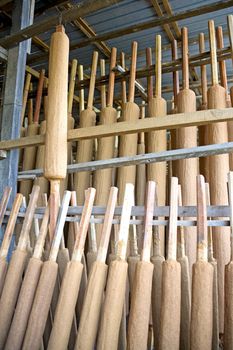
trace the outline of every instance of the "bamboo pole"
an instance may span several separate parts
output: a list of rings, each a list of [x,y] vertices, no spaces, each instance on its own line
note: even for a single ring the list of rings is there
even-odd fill
[[[188,33],[187,28],[182,28],[182,74],[183,88],[177,96],[177,105],[178,113],[187,112],[194,112],[196,109],[196,100],[195,93],[189,89],[189,72],[188,49]],[[180,160],[177,163],[177,174],[182,188],[183,200],[184,205],[196,205],[196,183],[192,181],[196,176],[198,172],[198,162],[196,158]],[[189,127],[187,128],[181,128],[176,130],[176,148],[180,148],[197,147],[197,127]],[[184,228],[185,237],[186,253],[188,257],[190,266],[190,277],[191,275],[192,266],[196,259],[196,244],[197,240],[196,229],[195,227],[191,227],[187,228]]]
[[[213,232],[214,254],[216,258],[218,266],[218,284],[219,306],[219,327],[220,333],[223,333],[224,327],[224,275],[225,265],[230,261],[230,232],[228,227],[214,227]],[[223,154],[209,157],[209,171],[210,197],[212,205],[224,205],[228,204],[227,184],[227,175],[229,171],[229,158],[228,154]],[[226,108],[226,90],[218,84],[218,73],[216,51],[215,29],[213,21],[209,21],[209,36],[210,42],[211,64],[212,85],[208,90],[208,109],[217,108]],[[227,142],[228,138],[227,127],[227,122],[217,123],[208,125],[208,138],[209,144],[215,144]]]
[[[113,108],[114,90],[115,73],[113,70],[116,64],[117,52],[117,48],[112,48],[111,53],[111,58],[109,72],[109,81],[107,101],[107,106],[101,110],[100,121],[101,124],[111,124],[116,123],[117,119],[117,112],[115,108]],[[94,174],[94,186],[96,189],[96,194],[95,205],[106,205],[107,203],[109,191],[112,183],[112,169],[103,169],[97,170]],[[114,157],[114,150],[115,136],[111,137],[106,137],[98,139],[98,143],[97,160],[109,159]],[[96,229],[97,237],[96,235],[97,243],[97,247],[99,244],[101,233],[101,225],[97,225]]]
[[[82,311],[78,331],[75,347],[76,350],[91,350],[94,348],[97,335],[100,313],[103,295],[107,277],[107,266],[105,262],[106,261],[107,253],[111,230],[113,217],[117,199],[118,188],[112,187],[110,191],[109,199],[107,205],[102,231],[100,243],[96,260],[93,265],[88,278],[88,284],[86,289]]]
[[[81,128],[85,127],[94,126],[96,121],[96,115],[93,109],[93,104],[95,84],[97,66],[98,58],[98,52],[95,51],[93,54],[91,74],[90,82],[88,99],[87,108],[81,111],[80,116],[80,126]],[[84,200],[85,196],[85,191],[90,185],[90,172],[82,172],[78,173],[75,173],[74,178],[74,187],[76,191],[77,195],[77,201],[78,205],[83,205]],[[93,146],[94,144],[92,139],[88,140],[78,141],[77,149],[76,162],[80,163],[90,161],[92,160],[93,150]]]
[[[7,262],[7,258],[8,252],[13,234],[15,226],[18,213],[22,202],[23,196],[20,194],[16,194],[16,196],[13,203],[10,215],[6,228],[3,239],[0,249],[0,297],[1,295],[7,270],[8,263]],[[8,192],[5,191],[5,192],[1,201],[0,209],[2,213],[5,206],[5,210],[6,208],[7,202],[8,202],[11,190],[10,188],[7,188]],[[1,220],[0,227],[1,227],[4,215],[5,214],[1,215]]]
[[[218,267],[217,266],[217,262],[213,254],[213,241],[212,228],[210,225],[208,228],[208,262],[212,265],[214,269],[213,286],[213,327],[212,346],[212,350],[218,350],[219,348],[219,319],[218,300],[218,280],[217,271]],[[207,182],[205,185],[207,206],[210,206],[210,196],[209,185]]]
[[[169,228],[168,233],[168,253],[167,260],[163,262],[162,271],[162,290],[161,317],[159,340],[159,350],[179,350],[180,334],[181,293],[181,269],[180,264],[176,261],[177,239],[177,225],[178,203],[178,179],[173,177],[171,179],[170,202]]]
[[[231,260],[227,266],[226,264],[225,271],[225,301],[224,330],[224,349],[229,350],[232,348],[233,340],[233,320],[232,316],[233,310],[233,258],[233,173],[229,171],[228,178],[228,185],[229,197],[230,213],[231,243]]]
[[[190,338],[190,350],[212,350],[212,338],[213,316],[213,282],[214,270],[212,265],[208,261],[207,230],[207,215],[206,198],[204,177],[200,174],[197,178],[197,229],[198,233],[197,254],[197,261],[193,266],[192,293],[191,327]]]
[[[138,106],[134,103],[135,83],[136,70],[137,50],[137,42],[132,42],[132,56],[130,72],[129,91],[128,102],[124,104],[123,114],[122,117],[122,121],[134,121],[136,122],[139,118],[140,111]],[[119,204],[122,204],[124,195],[125,187],[126,183],[131,183],[135,186],[136,172],[136,166],[133,165],[131,166],[122,167],[118,169],[117,182],[117,186],[119,190],[119,197],[118,195]],[[120,137],[119,150],[119,157],[124,156],[129,156],[137,154],[137,134],[131,134],[129,135],[124,135]]]
[[[189,263],[188,258],[185,253],[185,244],[184,229],[180,225],[178,233],[178,247],[177,251],[179,252],[177,260],[180,264],[181,268],[181,314],[180,337],[180,348],[183,350],[190,350],[190,330],[191,308],[191,287]],[[178,205],[182,207],[182,200],[181,187],[179,184],[178,195]]]
[[[22,346],[24,336],[26,331],[27,325],[28,320],[33,302],[41,271],[43,263],[43,261],[41,260],[46,237],[48,228],[49,216],[49,205],[47,205],[42,221],[37,241],[34,250],[33,254],[29,261],[24,277],[21,287],[11,325],[6,342],[5,349],[11,349],[20,350]]]
[[[118,348],[118,339],[122,316],[125,298],[127,275],[127,270],[128,266],[125,260],[126,258],[129,224],[134,195],[134,186],[131,184],[126,184],[125,193],[121,217],[119,233],[119,239],[117,243],[117,248],[116,259],[110,262],[108,275],[106,292],[101,317],[97,345],[98,350],[110,349],[115,350]]]
[[[207,108],[207,80],[206,65],[202,65],[201,68],[201,78],[202,100],[201,110],[206,110]],[[201,174],[204,176],[207,181],[209,181],[209,158],[207,157],[201,157],[199,160],[200,175]],[[208,143],[208,126],[204,125],[206,126],[201,126],[198,128],[199,136],[199,144],[200,146],[209,144]],[[200,33],[199,36],[199,52],[204,54],[205,50],[205,38],[204,33]]]
[[[65,191],[61,205],[59,211],[53,240],[52,245],[50,252],[48,261],[44,262],[42,267],[41,272],[32,306],[31,308],[26,331],[22,347],[21,348],[25,350],[33,349],[38,350],[40,347],[41,341],[44,331],[48,315],[54,289],[55,283],[57,278],[58,270],[58,265],[56,261],[63,232],[66,217],[70,200],[71,193],[69,191]],[[51,212],[51,206],[50,209]]]
[[[48,348],[50,350],[54,349],[58,350],[67,348],[76,304],[80,285],[83,268],[81,261],[83,253],[90,218],[95,196],[95,188],[88,188],[87,192],[80,224],[80,235],[78,240],[76,240],[72,257],[71,262],[67,264],[65,274],[62,283],[58,301],[54,318],[53,326],[49,341]]]
[[[161,94],[162,88],[161,84],[162,80],[162,70],[161,72],[162,65],[161,42],[161,36],[157,34],[156,38],[155,59],[156,59],[155,66],[155,74],[156,78],[155,89],[155,96],[149,101],[148,105],[148,109],[149,117],[156,117],[160,116],[162,117],[167,114],[167,110],[166,101],[163,99]],[[153,163],[147,165],[147,181],[155,181],[158,185],[157,189],[158,205],[165,205],[166,199],[166,162],[159,163]],[[160,131],[153,131],[147,134],[146,143],[146,149],[148,153],[165,151],[167,149],[167,145],[166,130]],[[164,227],[160,226],[159,231],[162,253],[164,250]]]
[[[22,280],[23,273],[25,269],[26,265],[28,261],[28,254],[27,249],[30,231],[36,206],[37,201],[39,194],[39,187],[34,186],[31,194],[25,217],[23,223],[17,249],[13,252],[8,268],[0,300],[0,349],[4,348],[4,346],[10,326],[16,303]]]
[[[127,349],[147,349],[147,343],[150,314],[153,271],[154,266],[150,261],[152,237],[152,225],[154,206],[155,189],[156,185],[154,181],[149,181],[147,187],[147,195],[145,209],[144,236],[143,248],[141,255],[141,259],[136,265],[136,269],[134,278],[133,291],[130,308],[128,332],[127,345]]]

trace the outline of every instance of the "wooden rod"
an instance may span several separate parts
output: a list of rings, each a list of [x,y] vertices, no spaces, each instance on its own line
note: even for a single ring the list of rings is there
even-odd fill
[[[25,85],[24,85],[23,102],[21,114],[21,127],[23,126],[24,118],[27,104],[28,96],[31,80],[32,75],[29,73],[27,73],[26,78]]]
[[[127,102],[126,87],[126,81],[124,80],[123,79],[121,84],[122,88],[122,102],[123,104]],[[125,70],[126,69],[125,60],[125,53],[123,52],[121,52],[121,60],[120,58],[122,68]]]
[[[174,103],[175,107],[177,107],[177,96],[179,92],[179,71],[177,70],[175,71],[173,71],[173,85]],[[175,40],[173,40],[171,44],[172,52],[172,60],[176,60],[178,59],[177,50],[177,41]]]
[[[148,103],[153,97],[153,79],[152,75],[149,75],[147,78],[147,91]],[[147,66],[148,68],[152,66],[152,51],[150,47],[146,48],[146,60]]]
[[[161,89],[162,91],[161,80],[162,77],[161,72],[161,65],[162,61],[161,46],[161,37],[160,35],[156,35],[155,55],[155,80],[156,78],[155,87],[155,97],[161,98]]]
[[[219,83],[218,78],[217,58],[216,47],[215,27],[213,19],[208,21],[209,33],[210,50],[211,64],[211,69],[212,81],[212,85],[216,85]]]
[[[69,84],[68,102],[68,116],[72,116],[73,99],[74,95],[75,83],[77,71],[77,67],[78,61],[75,59],[73,59],[71,65],[70,77]]]
[[[108,91],[107,106],[113,107],[114,90],[115,72],[114,70],[113,70],[116,64],[117,54],[117,50],[114,46],[111,51],[111,55],[109,71],[109,82]]]
[[[226,90],[227,92],[228,88],[227,79],[226,65],[225,60],[221,60],[220,59],[219,64],[220,80],[221,84]],[[216,30],[217,48],[219,49],[223,49],[224,47],[223,35],[223,31],[221,26],[218,26]]]
[[[198,231],[197,238],[197,259],[198,261],[202,260],[203,261],[208,262],[208,257],[207,236],[207,215],[206,196],[206,192],[205,181],[203,175],[198,175],[197,178],[197,233]]]
[[[105,85],[101,85],[100,89],[101,91],[101,107],[102,109],[106,107],[106,87]],[[105,61],[104,59],[100,59],[100,68],[101,76],[105,76]]]
[[[37,90],[36,100],[34,114],[34,123],[39,123],[40,111],[41,107],[42,95],[44,83],[45,74],[45,70],[43,68],[40,73]]]
[[[84,89],[80,89],[79,92],[79,114],[83,111],[85,107],[84,106]],[[83,79],[83,65],[79,65],[78,68],[78,77],[81,82]]]
[[[188,29],[185,27],[183,27],[182,30],[182,81],[183,89],[189,89],[189,62],[188,43]]]
[[[87,108],[93,109],[94,94],[95,86],[96,75],[97,67],[98,57],[98,53],[99,52],[95,51],[93,53],[92,63],[91,72],[90,80],[89,91],[88,97]]]
[[[176,260],[176,256],[177,238],[177,224],[178,204],[178,178],[172,176],[171,180],[170,205],[169,223],[168,240],[168,260]]]
[[[136,71],[137,53],[137,49],[138,45],[136,41],[135,40],[132,44],[131,62],[130,73],[129,88],[129,92],[128,101],[130,102],[134,102],[135,87]]]
[[[207,80],[206,69],[206,65],[202,65],[201,68],[201,79],[202,97],[202,109],[207,109]],[[205,51],[205,40],[204,33],[200,33],[199,36],[199,51],[200,53],[204,53]]]

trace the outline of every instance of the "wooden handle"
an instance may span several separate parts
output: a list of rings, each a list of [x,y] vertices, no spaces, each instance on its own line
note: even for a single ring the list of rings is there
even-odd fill
[[[135,86],[136,72],[137,54],[137,49],[138,45],[137,42],[134,41],[132,44],[131,64],[130,72],[129,87],[129,99],[128,97],[129,102],[134,102]]]
[[[115,74],[114,69],[116,65],[117,54],[117,50],[114,46],[111,51],[111,55],[109,73],[109,80],[108,93],[107,106],[113,107],[114,90]]]
[[[26,250],[28,242],[29,235],[36,207],[40,191],[40,187],[36,185],[34,185],[31,193],[29,203],[26,212],[21,231],[18,244],[17,249],[24,251]]]
[[[73,59],[72,61],[71,68],[69,84],[68,99],[68,116],[72,117],[72,113],[73,101],[75,85],[77,70],[77,63],[78,63],[76,59]]]
[[[39,233],[34,250],[33,257],[40,260],[42,255],[43,249],[45,242],[46,237],[48,229],[49,215],[49,204],[47,204],[44,215],[42,221]]]
[[[28,125],[32,124],[33,122],[33,100],[31,97],[28,101]],[[34,84],[30,83],[29,91],[32,92],[33,90],[33,85]]]
[[[134,185],[130,183],[127,183],[125,187],[124,200],[123,199],[122,211],[121,216],[119,233],[118,235],[119,239],[117,243],[117,254],[116,252],[117,257],[123,260],[125,260],[126,256],[127,246],[128,241],[129,227],[131,212],[134,201]]]
[[[80,89],[79,92],[79,114],[81,114],[81,113],[84,109],[85,108],[84,103],[85,105],[84,96],[84,89]],[[83,73],[83,65],[79,65],[78,68],[78,75],[79,81],[82,81],[84,76]]]
[[[155,76],[156,80],[155,87],[155,97],[161,97],[161,93],[162,89],[161,85],[162,73],[162,67],[161,63],[162,59],[161,50],[161,37],[160,35],[156,35],[155,55]]]
[[[183,89],[189,89],[189,64],[188,41],[188,29],[185,27],[183,27],[182,30],[182,75]]]
[[[229,39],[230,43],[231,53],[232,63],[233,61],[233,15],[229,15],[227,16],[228,24]]]
[[[150,262],[151,251],[152,235],[152,224],[154,209],[155,199],[155,195],[156,183],[153,181],[148,181],[147,188],[146,201],[145,208],[144,229],[144,236],[143,247],[141,256],[141,260],[143,261]]]
[[[32,77],[30,73],[27,73],[26,78],[25,84],[24,86],[23,101],[21,115],[21,128],[23,125],[25,114],[27,103],[28,96],[30,84],[31,82],[31,77]]]
[[[115,208],[116,206],[118,189],[115,187],[111,187],[108,201],[105,214],[104,221],[102,229],[100,243],[97,256],[97,261],[99,261],[105,263],[109,244],[110,234],[111,234],[112,222],[114,215]]]
[[[90,79],[89,92],[88,98],[87,107],[88,108],[92,109],[93,107],[94,95],[95,85],[96,75],[98,59],[98,52],[96,51],[94,51],[93,54],[92,62],[91,73]]]
[[[84,249],[87,233],[88,228],[91,215],[92,209],[94,202],[96,190],[94,188],[90,188],[86,191],[85,196],[85,200],[82,214],[80,222],[79,232],[79,236],[77,237],[76,238],[73,251],[72,258],[73,261],[81,261]]]
[[[73,222],[74,238],[74,243],[75,241],[80,234],[80,227],[78,222],[76,221],[77,222]],[[73,206],[77,206],[77,198],[76,191],[72,191],[71,194],[71,205]]]
[[[207,239],[207,210],[206,201],[205,182],[204,178],[202,175],[198,175],[197,178],[197,260],[209,261],[208,260]]]
[[[177,242],[177,224],[178,204],[178,178],[174,177],[171,178],[170,203],[169,221],[168,238],[168,259],[171,260],[176,260]]]
[[[2,196],[0,204],[0,229],[4,218],[4,217],[7,207],[10,197],[12,191],[12,187],[6,187],[4,190],[3,196]]]
[[[207,78],[206,69],[206,65],[201,65],[201,79],[202,97],[202,105],[206,107],[207,107]],[[205,51],[205,42],[204,33],[200,33],[199,36],[199,51],[200,53],[204,53]]]
[[[230,214],[230,219],[231,237],[231,261],[233,261],[233,172],[229,172],[228,175],[228,190],[229,196]]]
[[[180,243],[179,241],[180,245],[180,257],[184,257],[185,255],[185,245],[184,232],[184,228],[183,226],[179,226],[180,238]],[[181,185],[178,185],[178,207],[181,207],[182,205],[182,198]],[[180,217],[180,220],[182,220],[182,217]]]
[[[92,253],[97,253],[97,244],[96,233],[95,224],[94,222],[90,222],[88,230],[88,244],[89,252]],[[92,215],[91,214],[91,219],[94,220],[94,216]]]
[[[210,51],[211,63],[211,67],[212,81],[212,85],[216,85],[219,83],[218,78],[217,58],[216,48],[216,44],[215,29],[214,22],[215,21],[211,20],[209,22],[208,20],[209,34]]]
[[[226,65],[225,60],[220,60],[219,62],[219,66],[220,78],[221,84],[227,91],[228,87],[227,80]],[[223,31],[221,26],[219,26],[216,31],[217,47],[218,49],[222,49],[224,48]]]
[[[39,80],[37,90],[36,101],[35,105],[34,118],[34,123],[38,123],[39,121],[40,111],[41,107],[42,95],[44,83],[45,74],[45,70],[43,69],[42,69],[39,76]]]
[[[3,241],[0,250],[0,258],[6,258],[8,253],[9,248],[13,234],[15,225],[17,218],[18,213],[22,202],[23,196],[22,194],[16,194],[15,200],[14,200],[11,211],[10,216],[8,220],[7,226],[3,237]]]
[[[175,108],[177,105],[177,98],[179,91],[179,71],[177,70],[173,72],[173,86],[174,102]],[[173,40],[171,44],[172,52],[172,61],[177,60],[178,57],[177,52],[177,41],[175,40]]]
[[[148,102],[150,102],[153,97],[153,78],[150,74],[147,78],[147,92]],[[152,65],[152,51],[150,47],[146,48],[146,58],[147,68],[150,68]]]
[[[100,88],[101,92],[101,107],[103,110],[106,106],[106,87],[104,83]],[[100,61],[100,67],[101,77],[104,76],[105,76],[105,61],[106,60],[102,59]]]
[[[214,257],[213,246],[213,240],[212,227],[210,226],[208,226],[208,259],[211,263],[211,261],[215,261]],[[210,206],[210,196],[209,183],[205,183],[206,199],[206,205],[209,206]],[[209,216],[209,220],[211,219]]]
[[[63,231],[67,213],[69,205],[71,195],[71,191],[65,191],[61,205],[59,209],[57,220],[57,223],[55,231],[54,237],[51,248],[49,258],[50,261],[56,261],[59,248],[63,234]]]
[[[145,117],[145,101],[142,101],[142,104],[140,108],[140,119],[144,119]],[[138,135],[138,144],[144,144],[145,142],[145,136],[144,132],[140,132]]]
[[[127,102],[126,87],[126,81],[124,80],[122,80],[122,102],[123,104]],[[121,52],[121,58],[120,56],[121,64],[121,65],[124,70],[126,69],[125,60],[125,53],[123,52]]]

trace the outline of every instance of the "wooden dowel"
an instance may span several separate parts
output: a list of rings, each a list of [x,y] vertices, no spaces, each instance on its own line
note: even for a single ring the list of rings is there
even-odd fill
[[[110,67],[109,76],[108,96],[107,101],[107,106],[113,107],[114,88],[115,76],[115,72],[112,70],[115,68],[117,56],[117,50],[114,46],[111,51]]]
[[[202,260],[207,262],[208,260],[207,236],[207,214],[205,186],[204,177],[200,174],[197,178],[197,186],[199,190],[198,189],[197,196],[197,210],[199,217],[198,216],[197,227],[198,232],[197,249],[197,260]]]
[[[68,117],[72,117],[73,97],[74,97],[75,82],[77,70],[77,66],[78,62],[76,59],[73,59],[71,65],[70,77],[69,84],[68,102]]]
[[[80,263],[83,254],[87,231],[88,229],[89,222],[91,215],[92,208],[94,201],[96,190],[93,188],[89,188],[86,193],[85,202],[79,228],[79,239],[76,239],[72,256],[72,261],[79,261]]]
[[[147,94],[148,102],[152,99],[153,95],[153,78],[150,74],[147,78]],[[152,51],[150,47],[146,48],[146,59],[147,67],[149,68],[152,64]]]
[[[8,221],[6,229],[4,234],[2,243],[0,249],[0,259],[2,258],[6,258],[7,256],[10,245],[14,230],[15,225],[20,207],[22,203],[23,196],[22,195],[22,194],[17,193],[13,203],[10,215]]]
[[[88,97],[87,108],[93,109],[94,94],[95,86],[96,74],[97,68],[98,56],[98,52],[96,51],[94,51],[92,61],[91,74],[90,79],[89,92]]]
[[[1,227],[7,207],[10,197],[12,191],[12,187],[8,187],[8,185],[4,190],[1,200],[0,205],[0,227]]]
[[[167,252],[168,259],[175,260],[176,260],[176,256],[177,236],[177,223],[178,205],[177,207],[178,199],[178,180],[176,177],[172,177],[171,179],[171,183],[170,204],[170,211],[169,220],[168,241],[168,254]]]
[[[137,46],[138,46],[137,42],[134,41],[132,44],[131,64],[130,71],[129,89],[129,93],[128,100],[130,102],[134,102],[135,87],[136,71],[137,53]]]
[[[32,124],[33,122],[33,100],[31,97],[28,101],[28,125]],[[31,93],[33,90],[33,85],[34,84],[30,83],[29,90]]]
[[[213,86],[218,84],[219,83],[218,78],[217,58],[216,44],[215,29],[215,28],[213,19],[208,21],[209,32],[210,50],[211,64],[211,68],[212,84]]]
[[[162,63],[161,48],[161,37],[160,35],[156,35],[155,55],[155,97],[161,98],[161,92],[162,88],[161,83],[162,74],[161,67]]]
[[[83,111],[85,107],[84,106],[84,89],[80,89],[79,92],[79,114]],[[79,65],[78,68],[78,75],[79,81],[83,80],[84,75],[83,74],[83,65]]]
[[[48,229],[49,215],[49,202],[46,207],[44,215],[42,221],[39,233],[34,250],[33,254],[33,258],[40,259],[41,259],[45,242]]]
[[[188,29],[185,27],[183,27],[182,30],[182,83],[183,89],[189,89],[189,63],[188,54],[189,56],[188,49]]]
[[[27,103],[29,90],[31,81],[31,77],[32,77],[30,73],[27,73],[26,78],[25,84],[24,86],[23,101],[21,115],[21,128],[23,125],[25,114]]]
[[[207,80],[206,69],[206,65],[201,65],[201,79],[202,97],[202,109],[207,109]],[[199,51],[200,53],[204,53],[205,51],[205,38],[204,33],[200,33],[199,36]]]
[[[45,70],[43,68],[40,73],[37,90],[36,100],[34,114],[34,123],[39,123],[40,111],[41,107],[42,95],[44,83],[45,74]]]
[[[177,70],[173,72],[173,87],[174,101],[175,109],[177,106],[177,96],[179,92],[179,71]],[[173,40],[171,45],[172,51],[172,59],[173,61],[178,59],[177,50],[177,41],[175,40]]]
[[[101,107],[102,109],[106,107],[106,87],[105,85],[101,85],[100,90],[101,88]],[[100,59],[100,68],[101,76],[105,76],[105,61],[104,59]]]
[[[122,101],[123,107],[124,105],[127,101],[126,90],[126,82],[124,79],[121,84],[122,94]],[[120,58],[122,68],[124,69],[126,68],[125,61],[125,53],[123,52],[121,52],[121,60]]]
[[[228,88],[227,79],[226,65],[225,60],[220,60],[219,62],[219,66],[220,80],[221,84],[226,90],[227,92]],[[223,31],[221,26],[220,26],[218,27],[217,27],[216,31],[217,49],[223,49],[224,47],[223,35]]]

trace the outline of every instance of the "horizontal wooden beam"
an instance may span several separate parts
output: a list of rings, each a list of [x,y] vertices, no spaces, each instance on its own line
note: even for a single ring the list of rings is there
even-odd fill
[[[182,127],[206,125],[211,123],[227,121],[233,119],[233,108],[228,108],[224,109],[205,110],[188,113],[171,114],[163,117],[147,118],[138,120],[137,123],[131,122],[120,122],[109,125],[100,125],[91,127],[74,129],[68,131],[68,141],[73,141],[98,138],[104,137],[142,132],[146,132],[154,130],[174,129]],[[8,150],[18,148],[22,148],[44,144],[45,140],[45,135],[37,135],[35,136],[30,136],[12,140],[0,141],[0,150]]]
[[[215,144],[190,148],[172,150],[155,153],[149,153],[128,157],[123,157],[115,158],[104,160],[100,160],[83,163],[79,163],[73,164],[67,166],[67,173],[73,173],[85,171],[94,171],[99,169],[114,168],[124,166],[144,164],[148,164],[158,162],[170,161],[182,159],[202,157],[233,152],[233,141],[228,143],[220,144]],[[37,177],[43,176],[43,169],[35,169],[31,170],[23,171],[18,173],[18,181],[29,179],[33,179]]]

